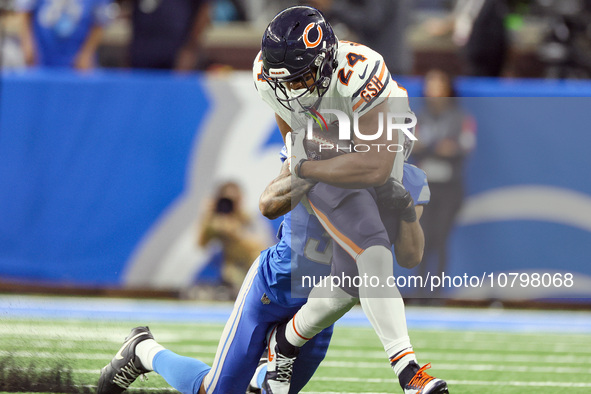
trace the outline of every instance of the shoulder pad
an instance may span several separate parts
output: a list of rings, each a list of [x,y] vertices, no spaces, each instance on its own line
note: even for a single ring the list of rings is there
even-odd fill
[[[342,41],[339,47],[337,58],[338,64],[335,80],[337,87],[337,91],[344,97],[350,97],[352,100],[352,110],[357,112],[364,113],[376,104],[376,99],[389,97],[392,88],[396,86],[393,82],[386,65],[381,55],[373,50],[363,45]]]

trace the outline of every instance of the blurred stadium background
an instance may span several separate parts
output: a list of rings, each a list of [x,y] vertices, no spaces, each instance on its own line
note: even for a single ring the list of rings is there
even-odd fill
[[[72,384],[80,390],[95,383],[99,371],[134,324],[150,324],[162,342],[178,352],[210,361],[231,303],[199,301],[199,287],[219,280],[219,261],[212,260],[212,250],[198,248],[195,242],[200,211],[207,197],[221,180],[238,179],[244,188],[247,208],[256,213],[259,194],[277,172],[277,154],[282,144],[271,113],[260,101],[253,87],[250,70],[265,24],[216,20],[206,33],[204,49],[208,62],[204,70],[184,74],[126,69],[124,59],[131,32],[128,18],[119,17],[108,28],[98,52],[101,68],[89,73],[39,68],[2,71],[0,88],[0,391],[41,391],[8,386],[15,365],[18,371],[52,369],[54,360],[73,376]],[[424,360],[433,362],[435,374],[449,379],[453,393],[591,392],[591,198],[590,157],[591,86],[589,66],[584,55],[566,62],[557,48],[591,56],[589,29],[575,30],[581,14],[553,9],[550,1],[520,2],[509,20],[512,47],[501,78],[458,77],[456,84],[457,93],[478,124],[478,143],[466,166],[466,201],[456,221],[449,243],[449,276],[522,273],[573,274],[574,285],[502,286],[449,289],[440,299],[408,299],[408,319],[415,345]],[[359,309],[340,322],[327,360],[306,392],[392,392],[392,375],[382,360],[378,342]],[[461,76],[463,68],[461,53],[448,35],[431,36],[422,23],[444,12],[431,1],[419,1],[408,36],[415,58],[413,73],[395,78],[415,98],[421,97],[424,72],[436,67]],[[547,27],[559,29],[560,22],[577,32],[577,40],[562,42]],[[137,385],[151,392],[167,389],[163,380],[152,379]],[[555,79],[561,71],[575,79]],[[8,32],[15,27],[7,23],[2,26]],[[423,105],[413,98],[413,109]]]

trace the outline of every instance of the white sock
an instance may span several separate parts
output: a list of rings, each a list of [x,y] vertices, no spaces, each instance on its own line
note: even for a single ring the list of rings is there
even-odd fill
[[[156,354],[162,350],[166,349],[158,343],[152,339],[146,339],[146,340],[139,342],[136,346],[135,352],[143,366],[145,368],[153,372],[153,366],[152,362]]]
[[[406,338],[402,338],[394,344],[390,353],[388,353],[390,358],[390,362],[393,369],[397,376],[399,376],[403,369],[412,361],[418,364],[417,360],[408,336],[404,337]]]
[[[376,277],[380,279],[379,285],[375,287],[367,286],[359,288],[360,299],[362,308],[373,327],[389,357],[395,354],[401,342],[407,341],[410,347],[405,314],[404,303],[397,287],[387,285],[387,278],[393,276],[393,259],[391,251],[383,246],[371,246],[358,256],[357,263],[360,277]],[[372,282],[368,278],[368,284]]]
[[[347,312],[357,303],[358,299],[348,294],[338,287],[331,288],[329,280],[332,278],[329,276],[312,289],[306,303],[287,324],[285,334],[287,341],[296,347],[300,347],[317,334],[334,323]]]

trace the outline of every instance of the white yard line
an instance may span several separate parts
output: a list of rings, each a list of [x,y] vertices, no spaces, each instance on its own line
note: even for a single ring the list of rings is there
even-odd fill
[[[464,385],[487,386],[514,386],[537,387],[549,387],[572,388],[591,388],[591,382],[575,382],[553,381],[536,381],[532,382],[524,381],[481,381],[459,380],[446,380],[449,385]],[[397,383],[397,380],[392,379],[364,378],[340,377],[314,377],[313,380],[317,381],[363,383],[374,383],[378,384],[391,383]]]
[[[482,362],[507,362],[522,363],[527,362],[536,363],[567,364],[576,363],[591,364],[591,356],[587,356],[564,354],[547,354],[543,355],[537,354],[517,354],[513,352],[509,353],[493,354],[482,352],[465,351],[461,352],[449,352],[443,351],[439,352],[427,351],[418,351],[417,355],[421,360],[432,361],[436,360],[447,361]],[[329,349],[328,358],[351,359],[372,359],[388,361],[384,353],[380,351],[357,351],[337,350]]]
[[[423,360],[433,362],[435,367],[445,363],[456,361],[464,364],[473,363],[515,363],[554,364],[586,364],[591,365],[591,356],[586,357],[573,355],[534,355],[504,354],[470,353],[466,352],[458,353],[443,353],[421,352],[419,356]],[[382,352],[361,352],[329,350],[328,358],[321,364],[328,367],[343,368],[347,367],[368,368],[381,367],[388,364]],[[56,351],[36,351],[32,350],[0,351],[0,356],[10,356],[22,358],[67,358],[92,360],[97,359],[109,360],[113,357],[113,353],[92,353],[61,351],[57,348]],[[207,346],[192,345],[180,348],[186,353],[204,353],[213,356],[216,346]],[[384,361],[369,362],[349,361],[331,361],[332,358],[342,359],[347,358],[354,360],[373,358]],[[509,366],[508,369],[521,368],[520,366]],[[31,343],[31,348],[35,345]]]
[[[516,366],[485,364],[469,364],[462,361],[457,363],[437,363],[432,367],[437,370],[446,370],[453,371],[462,370],[466,371],[489,372],[539,373],[544,374],[550,373],[555,374],[579,374],[591,375],[591,365],[589,368],[581,367],[562,367],[540,366]],[[332,361],[323,361],[320,367],[329,368],[352,368],[375,369],[387,367],[387,362],[381,363],[350,362]]]
[[[560,367],[512,366],[484,364],[443,364],[436,364],[436,370],[443,370],[456,371],[460,368],[466,371],[491,372],[502,372],[556,374],[583,374],[587,376],[591,376],[591,368],[569,367]],[[356,365],[358,368],[381,369],[387,370],[383,364],[373,363],[349,363],[325,361],[321,365],[321,367],[328,368],[354,368]],[[72,369],[71,372],[75,374],[95,374],[99,372],[99,369]],[[315,378],[315,380],[343,380],[354,379],[350,381],[353,381],[358,378],[324,377]],[[359,378],[360,381],[381,382],[395,382],[394,378],[388,379],[367,379]],[[53,370],[53,368],[43,368],[39,370],[48,371]],[[36,354],[40,358],[45,358],[46,354]],[[13,368],[19,370],[26,370],[26,368]],[[213,360],[213,357],[208,358]]]

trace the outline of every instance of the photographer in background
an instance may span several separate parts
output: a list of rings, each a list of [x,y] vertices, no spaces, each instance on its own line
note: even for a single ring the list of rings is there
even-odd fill
[[[199,247],[206,247],[215,242],[219,242],[223,254],[222,275],[222,284],[227,287],[236,295],[251,264],[257,257],[261,251],[267,247],[266,241],[268,237],[256,223],[254,219],[245,211],[242,205],[242,189],[236,182],[226,181],[219,186],[212,201],[209,202],[200,223],[200,229],[197,242]]]

